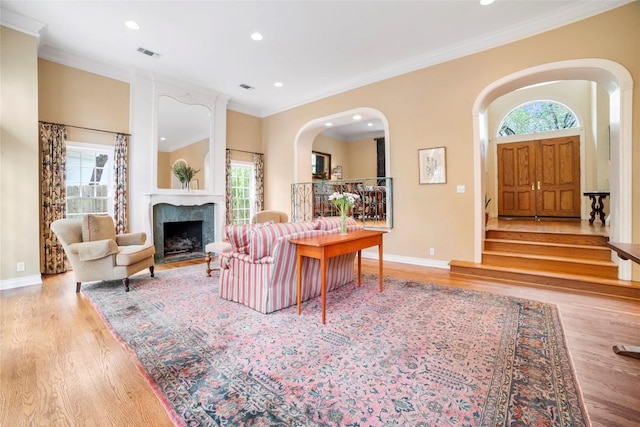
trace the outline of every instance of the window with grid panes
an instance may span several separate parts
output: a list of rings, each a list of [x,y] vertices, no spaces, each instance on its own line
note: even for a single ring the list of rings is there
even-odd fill
[[[66,207],[66,218],[74,218],[86,214],[104,214],[113,215],[112,186],[112,168],[113,148],[92,145],[88,144],[68,143],[66,153],[66,190],[67,194]]]
[[[255,187],[254,164],[246,162],[232,162],[231,167],[231,182],[232,202],[233,224],[248,224],[255,211]]]

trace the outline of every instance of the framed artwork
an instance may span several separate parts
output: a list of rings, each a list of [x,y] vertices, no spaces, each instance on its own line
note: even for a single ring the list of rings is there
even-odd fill
[[[418,150],[419,158],[419,184],[433,184],[446,183],[446,156],[445,147],[438,147]]]

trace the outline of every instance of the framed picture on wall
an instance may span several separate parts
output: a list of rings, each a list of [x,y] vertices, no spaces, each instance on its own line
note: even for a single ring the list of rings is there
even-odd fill
[[[418,150],[419,158],[419,184],[433,184],[446,183],[446,154],[445,147],[438,147]]]

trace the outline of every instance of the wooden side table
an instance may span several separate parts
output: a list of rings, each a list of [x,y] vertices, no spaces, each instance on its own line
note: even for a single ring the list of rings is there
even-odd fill
[[[591,210],[589,222],[591,224],[593,224],[597,214],[598,215],[603,225],[605,224],[605,217],[604,206],[603,202],[606,197],[610,195],[610,192],[601,192],[595,191],[593,192],[584,192],[583,195],[588,196],[591,200]]]
[[[383,292],[383,241],[382,237],[385,232],[373,230],[358,230],[343,235],[336,233],[313,237],[294,239],[289,241],[296,245],[297,273],[297,303],[298,315],[301,315],[302,271],[302,257],[316,258],[320,260],[322,324],[326,324],[326,260],[329,258],[357,251],[358,287],[361,283],[361,250],[373,246],[378,246],[379,282],[379,291]]]

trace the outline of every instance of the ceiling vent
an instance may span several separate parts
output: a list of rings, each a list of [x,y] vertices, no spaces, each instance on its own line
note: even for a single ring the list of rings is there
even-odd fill
[[[249,85],[243,83],[238,86],[240,87],[247,90],[251,90],[255,89],[255,88]]]
[[[155,58],[159,58],[160,56],[161,55],[157,53],[146,49],[139,46],[138,51],[139,52],[145,55]]]

